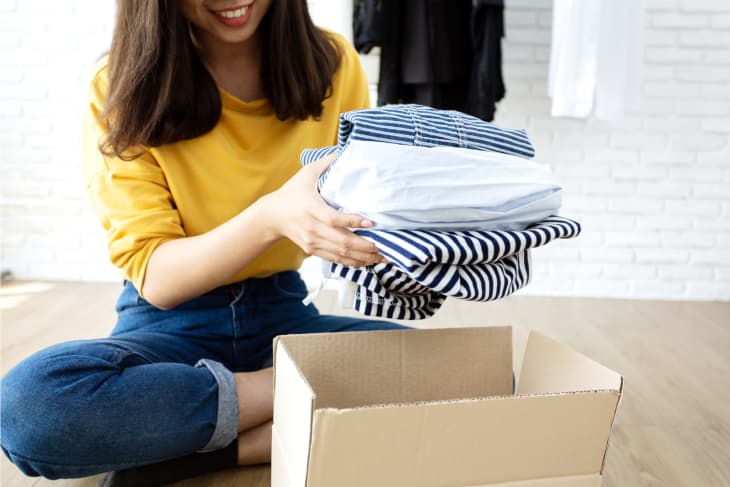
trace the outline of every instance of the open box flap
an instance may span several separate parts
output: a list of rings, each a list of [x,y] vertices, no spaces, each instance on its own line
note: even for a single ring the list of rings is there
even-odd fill
[[[622,391],[622,378],[620,374],[590,359],[567,346],[553,340],[539,333],[532,331],[529,335],[515,394],[539,394],[559,392],[565,392],[599,390],[609,390]]]
[[[306,380],[302,375],[283,344],[275,338],[273,346],[276,375],[274,383],[274,405],[272,435],[271,487],[305,487],[311,434],[312,417],[315,395]]]

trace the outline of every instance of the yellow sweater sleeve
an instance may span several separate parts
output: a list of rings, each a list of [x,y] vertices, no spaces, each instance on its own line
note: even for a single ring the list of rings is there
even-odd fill
[[[107,85],[106,68],[102,67],[92,81],[89,103],[85,112],[82,136],[85,182],[92,206],[106,233],[106,237],[112,263],[123,271],[124,277],[132,282],[141,293],[147,264],[152,253],[162,242],[185,236],[180,217],[176,209],[164,175],[156,160],[147,152],[130,162],[103,155],[98,148],[99,143],[106,134],[106,130],[97,117],[102,108]]]

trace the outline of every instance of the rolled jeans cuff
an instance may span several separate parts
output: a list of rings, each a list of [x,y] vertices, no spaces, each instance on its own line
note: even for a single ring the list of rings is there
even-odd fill
[[[199,452],[207,452],[221,449],[226,447],[233,441],[237,439],[238,433],[238,419],[239,415],[238,406],[237,391],[233,373],[220,363],[209,359],[201,359],[196,363],[195,367],[205,367],[212,373],[218,384],[218,398],[217,419],[215,429],[212,436],[206,446],[199,450]]]

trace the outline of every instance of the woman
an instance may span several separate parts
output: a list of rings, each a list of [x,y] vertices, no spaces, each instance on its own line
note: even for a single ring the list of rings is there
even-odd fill
[[[278,334],[397,328],[396,324],[322,315],[302,302],[307,290],[296,271],[306,253],[349,265],[368,265],[382,260],[375,247],[347,229],[372,225],[357,215],[338,213],[321,201],[315,183],[330,161],[325,159],[299,170],[298,155],[303,148],[334,144],[339,113],[369,106],[367,87],[356,53],[340,37],[313,27],[304,0],[120,0],[112,47],[93,80],[84,133],[86,184],[94,209],[106,231],[112,261],[123,270],[126,281],[117,305],[118,323],[108,339],[63,343],[35,354],[10,371],[2,382],[2,448],[23,473],[53,478],[85,476],[106,471],[118,471],[104,480],[104,485],[152,485],[230,465],[269,462],[272,409],[271,340]],[[143,468],[136,467],[186,456],[182,462]]]

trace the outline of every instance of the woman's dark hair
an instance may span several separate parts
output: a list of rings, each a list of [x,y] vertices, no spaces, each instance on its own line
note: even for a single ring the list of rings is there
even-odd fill
[[[118,0],[117,20],[108,61],[109,86],[101,119],[108,127],[108,135],[100,147],[104,154],[130,160],[138,156],[133,150],[142,146],[153,147],[193,138],[208,133],[216,124],[221,114],[221,100],[216,84],[199,57],[190,35],[187,20],[183,17],[179,0]],[[272,0],[271,6],[259,26],[263,50],[261,72],[263,90],[279,120],[317,118],[321,116],[324,99],[330,94],[332,78],[340,62],[341,54],[335,42],[324,32],[314,26],[307,9],[306,0]]]

